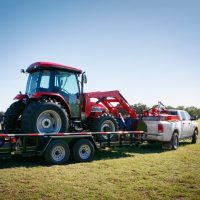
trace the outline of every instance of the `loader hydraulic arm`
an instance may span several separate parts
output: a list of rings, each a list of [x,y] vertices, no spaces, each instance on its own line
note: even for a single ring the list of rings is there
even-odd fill
[[[121,94],[118,90],[113,90],[115,91],[96,92],[86,93],[85,96],[86,102],[86,106],[90,103],[92,98],[98,99],[96,103],[97,104],[101,103],[102,104],[109,110],[109,112],[116,116],[119,116],[119,107],[125,110],[130,117],[133,118],[137,118],[137,115],[135,110],[131,108],[131,107],[127,101]],[[113,103],[120,105],[117,107],[112,104]]]

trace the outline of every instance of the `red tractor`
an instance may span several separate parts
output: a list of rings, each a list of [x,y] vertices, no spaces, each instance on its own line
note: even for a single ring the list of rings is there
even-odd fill
[[[101,92],[83,93],[83,87],[87,80],[85,73],[79,69],[62,65],[60,64],[45,62],[36,62],[29,66],[26,71],[29,75],[25,94],[20,94],[15,97],[15,102],[6,110],[4,121],[4,128],[6,133],[52,133],[79,132],[86,130],[97,132],[103,131],[108,132],[114,132],[120,129],[132,130],[136,129],[137,114],[130,106],[121,94],[117,91]],[[125,120],[119,111],[121,108],[126,111],[128,118]],[[107,140],[106,136],[99,135],[99,140]],[[114,134],[112,136],[112,140],[116,139]]]

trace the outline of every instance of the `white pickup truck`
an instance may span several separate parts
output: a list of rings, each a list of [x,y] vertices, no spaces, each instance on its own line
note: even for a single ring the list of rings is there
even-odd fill
[[[162,143],[163,150],[164,149],[177,149],[179,145],[179,141],[184,139],[191,138],[192,143],[196,143],[198,138],[198,125],[195,118],[191,117],[188,113],[188,112],[181,110],[168,110],[169,114],[162,114],[159,116],[152,116],[144,117],[144,120],[147,126],[147,134],[145,134],[145,140],[149,141],[150,143],[154,141],[158,141]],[[173,118],[173,116],[177,116],[177,118]],[[169,116],[171,115],[172,117]]]

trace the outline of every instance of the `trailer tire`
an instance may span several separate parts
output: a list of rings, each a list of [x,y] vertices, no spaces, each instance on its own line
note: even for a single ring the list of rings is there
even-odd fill
[[[4,123],[5,129],[6,132],[9,133],[15,133],[17,128],[20,128],[20,124],[19,119],[25,107],[25,104],[21,101],[17,101],[13,103],[12,103],[5,113]]]
[[[197,143],[198,135],[198,128],[196,128],[193,133],[192,138],[192,144],[196,144]]]
[[[22,130],[25,133],[56,133],[61,132],[63,133],[68,131],[68,115],[66,111],[59,103],[49,102],[33,102],[28,105],[28,106],[24,111],[22,116],[22,120],[21,124]]]
[[[88,162],[92,160],[94,156],[94,152],[95,152],[94,146],[90,140],[86,139],[81,139],[79,140],[73,145],[72,150],[72,156],[73,160],[75,160],[77,162]]]
[[[68,161],[70,154],[70,150],[68,144],[62,140],[55,140],[50,143],[45,151],[44,156],[45,161],[49,164],[52,165],[59,165],[64,164]]]
[[[116,119],[113,115],[105,113],[97,117],[93,123],[92,127],[92,131],[97,132],[114,132],[118,131],[118,124]],[[109,136],[105,135],[100,134],[102,135],[97,135],[97,139],[101,142],[106,142],[108,141],[108,137]],[[117,134],[110,134],[110,140],[112,141],[116,141],[118,137]]]
[[[170,144],[171,144],[171,148],[172,150],[176,150],[179,146],[179,142],[178,133],[174,132],[171,139]]]

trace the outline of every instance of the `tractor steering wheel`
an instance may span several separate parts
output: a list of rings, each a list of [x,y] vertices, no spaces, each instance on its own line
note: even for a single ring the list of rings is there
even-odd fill
[[[65,94],[69,94],[69,92],[63,88],[62,87],[61,91],[67,93]]]

